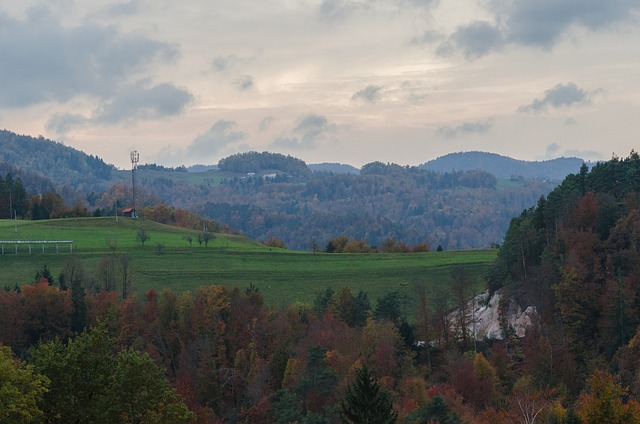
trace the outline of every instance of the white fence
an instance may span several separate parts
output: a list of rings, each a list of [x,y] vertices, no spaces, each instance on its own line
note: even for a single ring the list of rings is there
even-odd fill
[[[69,253],[73,253],[73,241],[69,240],[0,240],[0,254],[6,254],[9,249],[5,249],[5,245],[13,245],[14,247],[15,254],[18,254],[18,245],[27,245],[28,247],[29,254],[32,254],[32,249],[34,245],[42,245],[42,253],[45,254],[45,245],[55,245],[56,253],[60,253],[60,245],[69,245]]]

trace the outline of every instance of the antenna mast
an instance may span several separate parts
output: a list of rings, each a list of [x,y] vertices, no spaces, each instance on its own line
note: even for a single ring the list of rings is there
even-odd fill
[[[132,208],[133,212],[137,217],[136,206],[136,193],[135,189],[136,177],[136,173],[137,165],[139,161],[139,154],[136,150],[132,150],[130,154],[131,161],[132,165]]]

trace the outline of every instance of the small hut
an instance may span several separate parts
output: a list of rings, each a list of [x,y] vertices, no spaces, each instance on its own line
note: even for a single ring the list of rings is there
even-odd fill
[[[138,218],[138,213],[137,209],[133,208],[129,207],[131,208],[126,208],[122,210],[122,214],[123,216],[127,216],[133,218]]]

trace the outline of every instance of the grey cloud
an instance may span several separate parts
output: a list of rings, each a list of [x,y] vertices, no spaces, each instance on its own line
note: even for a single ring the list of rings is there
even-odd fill
[[[42,8],[30,14],[23,20],[17,20],[0,13],[0,79],[3,83],[3,88],[0,92],[0,106],[23,107],[51,100],[64,102],[78,95],[86,95],[108,100],[132,74],[144,72],[152,64],[159,60],[170,61],[176,58],[177,50],[172,46],[137,35],[122,34],[114,27],[105,27],[94,25],[84,25],[72,27],[62,27],[47,10]]]
[[[437,42],[442,41],[443,37],[442,35],[436,31],[430,30],[426,30],[422,35],[412,38],[409,44],[414,45],[429,45]]]
[[[87,124],[110,124],[140,120],[156,119],[180,114],[194,98],[189,92],[167,83],[157,85],[149,87],[146,82],[142,81],[124,87],[110,100],[94,111],[90,118],[75,114],[57,114],[52,116],[47,123],[47,129],[58,134],[63,134],[75,127]]]
[[[211,65],[215,72],[222,72],[226,71],[230,69],[235,65],[242,62],[240,58],[234,55],[229,55],[225,56],[216,56],[212,61]]]
[[[589,150],[565,149],[557,143],[550,143],[546,148],[544,157],[541,159],[551,159],[561,157],[575,157],[586,160],[602,160],[604,157],[603,153],[595,151]]]
[[[237,130],[237,125],[234,121],[218,120],[205,132],[197,136],[191,144],[187,147],[186,152],[189,157],[200,159],[210,157],[216,153],[224,150],[242,140],[246,137],[246,133]]]
[[[353,100],[360,100],[371,104],[376,103],[379,99],[380,101],[381,93],[384,87],[375,85],[370,85],[365,88],[353,94],[351,98]]]
[[[500,29],[488,22],[484,21],[475,21],[467,25],[459,26],[453,34],[449,37],[447,41],[441,44],[436,53],[441,56],[447,57],[456,51],[461,51],[464,56],[467,60],[474,60],[486,55],[493,51],[502,49],[505,41]]]
[[[596,161],[602,160],[606,158],[606,155],[600,152],[589,150],[568,149],[563,151],[562,156],[567,157],[575,157],[580,158],[585,160]]]
[[[592,31],[612,28],[617,29],[621,24],[632,23],[640,9],[640,0],[610,0],[606,1],[586,0],[492,0],[487,2],[489,9],[495,16],[495,23],[480,21],[458,27],[454,33],[438,47],[436,54],[446,57],[460,50],[469,61],[501,49],[507,45],[512,44],[551,49],[571,27],[579,27]],[[432,42],[428,32],[424,41],[419,37],[413,40],[415,44],[424,44]]]
[[[546,148],[545,152],[545,156],[546,158],[550,158],[554,157],[560,152],[561,148],[561,146],[556,143],[550,143]]]
[[[266,131],[270,127],[274,120],[275,119],[271,116],[267,117],[265,117],[261,122],[259,126],[260,131]]]
[[[254,87],[254,82],[252,77],[248,75],[242,75],[240,76],[234,80],[233,85],[240,91],[245,91],[250,89]]]
[[[80,126],[89,122],[89,119],[81,115],[75,114],[70,114],[54,114],[48,121],[46,125],[47,131],[52,132],[59,135],[64,134],[68,132],[75,127]]]
[[[528,105],[520,106],[518,110],[522,112],[540,112],[550,108],[559,108],[582,104],[590,104],[593,96],[602,90],[589,91],[580,88],[575,84],[570,82],[566,84],[558,84],[551,89],[545,91],[544,97],[540,99],[536,99]]]
[[[104,15],[112,17],[116,17],[125,15],[130,15],[135,13],[141,10],[141,4],[140,0],[131,0],[126,2],[109,5],[104,7],[101,11]]]
[[[472,122],[464,123],[456,127],[443,126],[437,129],[436,132],[439,136],[449,139],[459,138],[466,135],[475,134],[484,134],[489,132],[493,126],[492,121],[486,121],[482,122]]]
[[[277,138],[273,141],[272,145],[276,147],[295,149],[310,148],[315,146],[316,142],[327,134],[336,130],[336,125],[331,123],[326,117],[315,114],[310,114],[300,118],[291,132],[291,136],[286,136]]]
[[[605,1],[579,0],[520,0],[516,1],[504,0],[497,0],[492,3],[493,8],[497,15],[505,24],[508,41],[546,48],[551,48],[568,29],[575,25],[583,27],[589,30],[597,30],[631,20],[634,12],[640,7],[640,0],[609,0]]]
[[[411,6],[421,8],[425,8],[429,9],[439,4],[441,2],[438,0],[399,0],[398,5],[403,6],[407,4]]]
[[[319,12],[322,19],[326,21],[333,22],[343,20],[357,10],[368,7],[366,4],[361,2],[348,0],[323,0],[320,6]]]
[[[189,103],[193,100],[193,96],[187,91],[168,83],[164,83],[150,87],[144,82],[134,84],[123,87],[115,98],[99,109],[93,119],[97,123],[114,123],[142,119],[155,119],[180,114]]]

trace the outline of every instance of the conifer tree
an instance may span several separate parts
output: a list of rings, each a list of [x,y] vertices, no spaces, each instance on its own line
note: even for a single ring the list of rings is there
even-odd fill
[[[346,389],[345,398],[341,403],[342,415],[344,422],[354,424],[391,424],[396,422],[398,413],[393,407],[390,395],[385,391],[381,389],[377,380],[370,372],[366,364],[356,371],[356,381]]]

